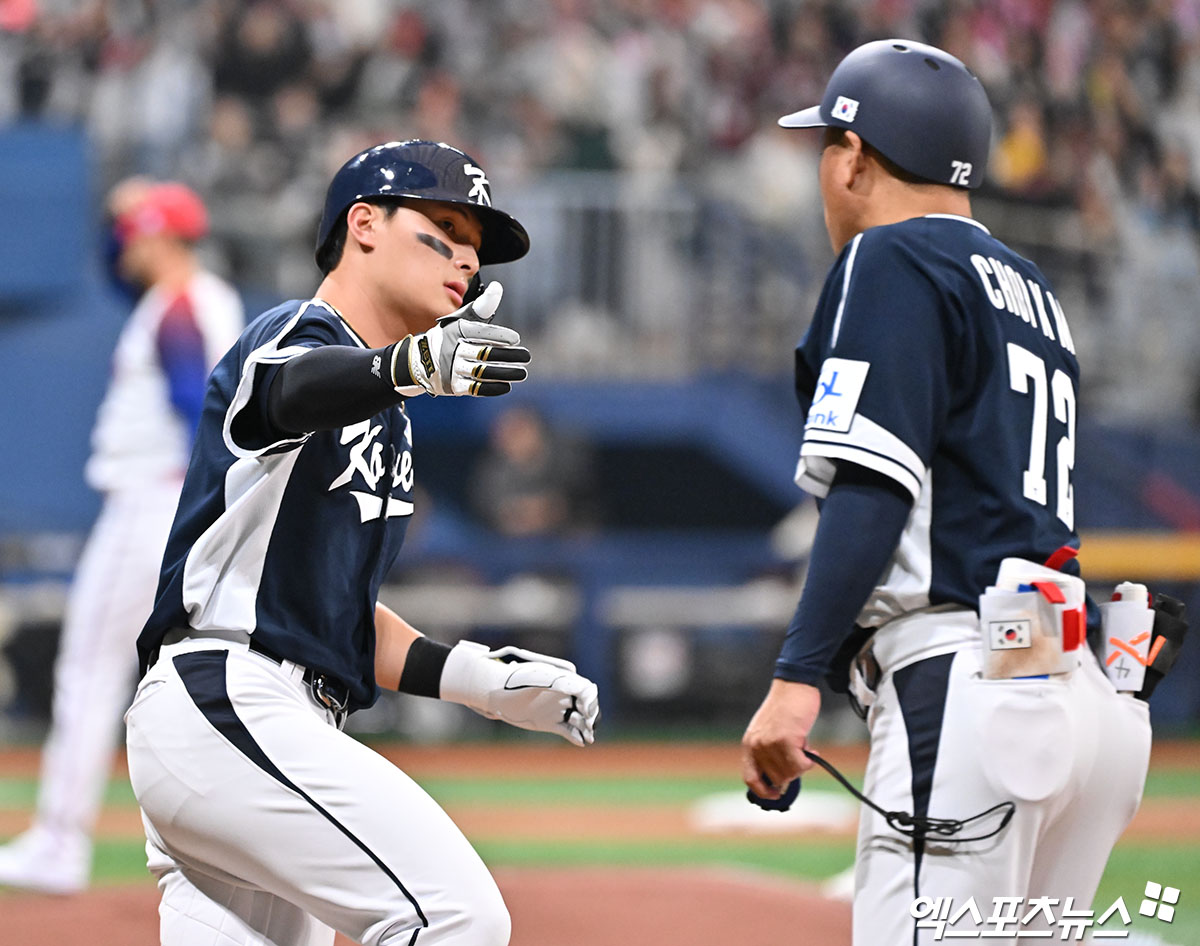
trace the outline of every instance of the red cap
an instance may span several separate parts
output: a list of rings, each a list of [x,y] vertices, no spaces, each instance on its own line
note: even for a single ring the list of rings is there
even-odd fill
[[[116,222],[116,232],[121,242],[125,243],[137,236],[164,233],[190,241],[199,240],[208,232],[208,214],[200,197],[193,190],[176,181],[152,185],[131,209],[120,215]]]

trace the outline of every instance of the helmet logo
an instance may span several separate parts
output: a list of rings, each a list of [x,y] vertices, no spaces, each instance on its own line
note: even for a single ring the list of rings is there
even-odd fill
[[[466,197],[479,205],[491,206],[490,186],[484,170],[468,162],[464,166],[464,171],[472,180],[472,185]]]
[[[851,124],[855,119],[860,102],[856,100],[843,96],[838,96],[835,102],[833,110],[833,117]]]

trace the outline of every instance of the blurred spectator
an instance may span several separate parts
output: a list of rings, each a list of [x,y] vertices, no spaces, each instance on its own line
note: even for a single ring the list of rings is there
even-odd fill
[[[469,497],[474,512],[495,531],[508,536],[539,536],[558,535],[583,529],[594,523],[593,492],[586,452],[577,444],[568,443],[552,434],[544,419],[532,408],[520,406],[507,409],[497,417],[490,431],[488,449],[479,462],[470,484]]]
[[[1040,185],[1044,184],[1048,158],[1040,107],[1037,103],[1026,100],[1015,103],[1009,110],[1007,130],[995,146],[992,161],[994,180],[998,185],[1015,193],[1028,195],[1038,190]]]
[[[246,4],[233,4],[233,12],[225,22],[216,46],[213,67],[214,83],[218,92],[240,95],[258,104],[264,103],[283,86],[304,76],[311,61],[311,50],[305,28],[291,4],[278,0],[256,0]]]

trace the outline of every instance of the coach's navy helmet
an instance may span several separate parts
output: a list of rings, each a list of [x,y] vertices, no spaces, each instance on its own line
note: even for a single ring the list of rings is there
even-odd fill
[[[481,264],[493,264],[513,261],[525,255],[530,245],[528,234],[522,225],[510,215],[493,207],[489,182],[484,171],[471,156],[444,143],[413,139],[379,144],[354,156],[337,171],[328,188],[316,243],[318,256],[337,224],[355,202],[382,197],[410,198],[470,205],[482,225],[482,243],[478,256]]]
[[[779,124],[785,127],[836,127],[851,130],[901,168],[917,176],[938,183],[977,188],[983,181],[990,145],[992,113],[988,98],[978,78],[958,59],[935,47],[898,38],[865,43],[847,55],[833,72],[820,104],[779,118]]]

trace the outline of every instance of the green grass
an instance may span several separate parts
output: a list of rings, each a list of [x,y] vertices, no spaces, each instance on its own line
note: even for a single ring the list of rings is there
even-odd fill
[[[1200,797],[1200,773],[1194,768],[1167,769],[1167,768],[1151,770],[1148,776],[1145,791],[1145,797]]]
[[[672,776],[631,778],[609,777],[515,777],[493,778],[485,782],[451,778],[425,778],[418,781],[438,800],[448,804],[481,803],[544,805],[598,804],[633,805],[687,803],[715,792],[740,790],[740,781],[733,774],[729,777],[684,777]],[[1145,798],[1176,798],[1200,796],[1200,775],[1193,771],[1181,769],[1152,772],[1147,780]],[[37,786],[35,778],[0,778],[0,809],[28,809],[34,804]],[[128,781],[113,780],[106,789],[105,804],[116,807],[134,807],[136,803]],[[814,790],[841,791],[833,781],[819,774],[807,777]],[[861,773],[846,773],[852,782],[861,786]]]
[[[1200,854],[1194,844],[1153,844],[1130,841],[1119,843],[1111,855],[1094,902],[1099,913],[1108,908],[1120,895],[1134,920],[1129,929],[1156,934],[1168,943],[1189,946],[1200,943]],[[1137,913],[1148,880],[1181,889],[1181,897],[1174,920],[1169,925],[1155,918],[1142,917]]]
[[[152,884],[154,881],[146,866],[145,840],[139,838],[121,839],[107,838],[98,840],[95,847],[92,874],[94,883],[100,885],[113,885],[137,882]]]
[[[809,841],[798,843],[794,838],[753,840],[714,838],[681,840],[560,842],[554,841],[482,841],[475,844],[482,857],[492,866],[689,866],[703,865],[748,867],[782,875],[817,881],[838,873],[854,863],[854,847],[851,841]]]
[[[741,783],[734,773],[729,777],[648,777],[626,778],[608,776],[529,778],[520,777],[490,778],[486,782],[444,778],[422,778],[416,779],[428,793],[443,804],[501,804],[525,806],[620,805],[634,806],[687,804],[713,793],[741,789]]]
[[[37,790],[37,779],[20,777],[0,777],[0,809],[32,809],[35,803]],[[104,803],[108,806],[127,808],[136,808],[136,801],[129,782],[122,779],[114,779],[108,783],[104,795]]]
[[[740,782],[734,772],[727,776],[648,776],[632,778],[609,776],[494,777],[484,781],[461,778],[422,778],[417,780],[434,797],[444,804],[495,804],[541,806],[567,806],[575,804],[629,805],[686,804],[715,792],[740,790]],[[1200,774],[1188,769],[1162,769],[1150,773],[1144,794],[1148,798],[1179,798],[1200,796]],[[36,798],[36,779],[24,777],[0,778],[0,809],[29,809]],[[106,787],[105,802],[109,806],[131,808],[137,804],[126,780],[114,780]],[[811,790],[840,791],[840,787],[822,772],[806,777]],[[861,772],[847,772],[852,781],[861,786]]]
[[[687,804],[716,792],[741,790],[740,780],[732,772],[729,777],[668,776],[627,778],[611,776],[494,777],[484,781],[461,778],[422,778],[417,781],[435,798],[445,804],[496,804],[534,806],[569,806],[574,804],[629,806]],[[1200,776],[1193,771],[1182,769],[1151,772],[1144,795],[1148,798],[1179,798],[1200,796]],[[36,795],[36,780],[32,778],[0,778],[0,809],[27,809],[33,806]],[[127,781],[113,780],[106,789],[105,804],[113,807],[132,808],[137,804]],[[806,778],[807,790],[841,792],[840,786],[821,772]],[[847,772],[850,780],[861,787],[861,773]]]

